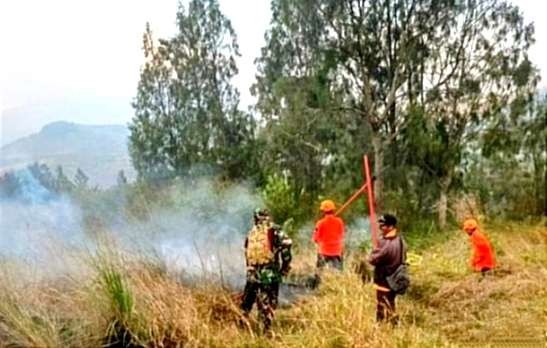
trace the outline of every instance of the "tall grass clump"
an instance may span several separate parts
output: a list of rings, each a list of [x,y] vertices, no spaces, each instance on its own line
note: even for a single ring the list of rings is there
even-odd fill
[[[131,330],[130,326],[134,310],[134,300],[132,292],[122,274],[112,265],[106,265],[99,269],[99,281],[106,296],[109,300],[112,317],[111,316],[106,340],[108,345],[112,345],[126,347],[134,346],[137,340],[136,336]]]

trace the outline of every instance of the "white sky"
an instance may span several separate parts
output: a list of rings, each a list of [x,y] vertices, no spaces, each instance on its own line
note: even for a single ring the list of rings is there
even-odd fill
[[[178,0],[0,0],[0,112],[7,109],[32,105],[46,105],[53,101],[67,101],[91,98],[116,98],[129,104],[135,93],[142,59],[141,42],[145,24],[148,20],[156,37],[169,36],[175,32],[175,16]],[[244,108],[254,102],[248,90],[254,81],[255,69],[253,61],[257,57],[264,42],[263,35],[269,24],[270,18],[269,0],[220,0],[222,11],[231,20],[238,37],[242,57],[238,63],[240,73],[234,82],[242,94],[241,103]],[[533,62],[540,67],[543,76],[547,76],[547,21],[543,18],[547,13],[547,2],[538,0],[513,0],[523,10],[526,20],[536,22],[536,44],[530,52]],[[132,117],[129,112],[106,120],[102,119],[101,123],[125,123]],[[92,123],[86,115],[70,121]],[[40,123],[55,121],[55,116],[41,118]],[[22,118],[19,125],[24,128],[26,120]],[[0,123],[8,126],[3,117]],[[541,81],[542,86],[547,85],[546,81]]]
[[[69,0],[2,0],[0,6],[0,41],[2,48],[0,58],[1,94],[4,108],[46,101],[52,98],[62,98],[75,94],[92,94],[98,96],[110,96],[131,97],[135,94],[142,58],[142,35],[146,21],[150,22],[155,36],[169,36],[176,32],[175,19],[177,0],[97,0],[91,1]],[[223,11],[232,21],[238,36],[242,57],[239,63],[241,73],[236,82],[242,93],[246,94],[249,85],[254,78],[253,59],[258,56],[263,42],[263,34],[270,20],[269,0],[220,0]],[[248,94],[242,97],[248,103]]]

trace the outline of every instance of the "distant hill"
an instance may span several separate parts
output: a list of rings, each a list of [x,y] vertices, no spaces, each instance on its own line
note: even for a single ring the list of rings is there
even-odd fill
[[[59,165],[63,166],[65,173],[72,178],[77,168],[81,168],[89,177],[90,183],[105,187],[115,184],[119,170],[123,170],[129,179],[134,178],[135,174],[130,162],[127,146],[129,131],[127,127],[122,125],[84,125],[61,121],[48,124],[42,128],[40,132],[17,140],[0,148],[0,171],[21,168],[34,162],[45,163],[53,169]]]
[[[58,120],[71,120],[71,122],[83,124],[122,124],[131,119],[133,114],[133,110],[130,105],[131,98],[112,97],[76,96],[71,95],[60,100],[49,100],[43,101],[37,100],[36,103],[27,104],[0,110],[0,146],[4,146],[26,136],[39,132],[43,126]],[[32,99],[38,99],[38,96]]]

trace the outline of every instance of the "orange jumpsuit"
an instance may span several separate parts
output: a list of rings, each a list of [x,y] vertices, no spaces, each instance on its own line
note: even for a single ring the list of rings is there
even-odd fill
[[[344,223],[342,219],[332,214],[328,214],[317,222],[315,231],[313,235],[313,241],[318,244],[318,254],[325,256],[341,256],[343,252],[344,236]]]
[[[471,260],[471,265],[475,271],[479,272],[489,270],[494,268],[495,264],[494,253],[490,243],[483,233],[481,233],[477,227],[470,236],[470,240],[472,244],[473,248],[473,254]]]

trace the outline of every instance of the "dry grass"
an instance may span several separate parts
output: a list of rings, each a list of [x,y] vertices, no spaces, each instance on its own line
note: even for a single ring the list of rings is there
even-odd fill
[[[213,284],[204,284],[189,287],[164,273],[161,269],[112,252],[95,257],[85,274],[34,284],[17,280],[15,266],[0,276],[0,347],[98,347],[124,339],[127,346],[168,347],[428,347],[470,346],[474,343],[482,346],[503,339],[513,342],[540,344],[545,335],[547,260],[545,246],[547,235],[543,225],[527,226],[493,226],[486,230],[496,248],[499,267],[494,275],[484,278],[470,272],[466,264],[470,250],[464,234],[454,231],[448,242],[423,250],[415,250],[410,259],[412,263],[413,287],[408,294],[398,299],[399,326],[379,325],[374,322],[375,301],[373,288],[350,269],[340,274],[326,274],[319,290],[313,295],[304,297],[292,306],[278,310],[271,337],[258,334],[253,325],[249,328],[239,326],[240,315],[237,306],[237,298],[231,292]],[[305,275],[313,271],[314,255],[308,251],[295,256],[294,275]]]

